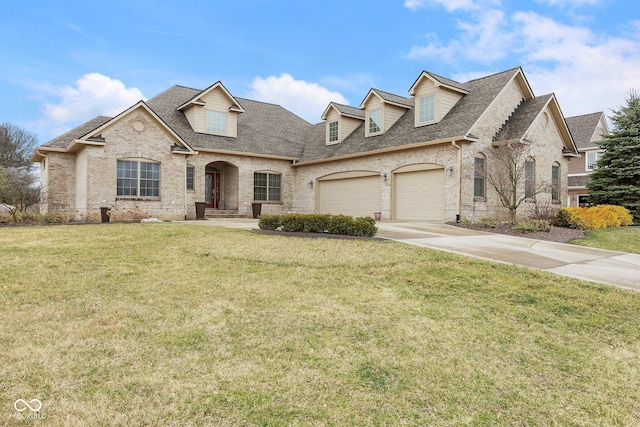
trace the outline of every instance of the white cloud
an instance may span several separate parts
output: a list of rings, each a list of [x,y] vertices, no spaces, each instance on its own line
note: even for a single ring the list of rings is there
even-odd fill
[[[602,0],[538,0],[548,4],[552,6],[556,6],[561,8],[572,7],[577,7],[587,5],[594,5],[598,4],[602,2]]]
[[[493,72],[502,70],[500,63],[508,61],[507,67],[522,65],[535,94],[554,92],[557,96],[564,113],[568,116],[600,111],[607,113],[623,104],[626,96],[631,88],[640,88],[640,58],[637,54],[640,50],[640,26],[638,21],[628,22],[623,37],[594,31],[586,27],[561,23],[555,19],[532,12],[518,12],[508,15],[501,11],[488,9],[481,13],[470,14],[468,20],[457,23],[459,30],[452,39],[442,41],[430,33],[425,45],[412,47],[407,56],[414,59],[424,59],[430,62],[447,62],[458,68],[462,63],[467,69],[466,75],[478,76],[473,64],[482,64],[484,69],[490,68]]]
[[[316,123],[320,121],[320,117],[327,106],[332,101],[344,104],[348,104],[348,100],[338,92],[333,92],[317,84],[295,79],[287,73],[284,73],[279,76],[271,76],[264,78],[260,77],[256,77],[250,85],[250,91],[246,97],[260,101],[278,104],[298,115],[311,123]]]
[[[506,30],[509,24],[504,12],[496,9],[490,9],[478,14],[477,20],[472,22],[459,20],[458,25],[460,37],[444,43],[440,42],[437,34],[431,33],[426,35],[428,42],[425,46],[413,46],[407,56],[413,59],[425,58],[430,59],[440,59],[451,63],[456,62],[461,56],[467,60],[488,63],[504,58],[508,53],[512,37]]]
[[[501,3],[500,0],[405,0],[404,5],[407,8],[413,11],[431,6],[439,6],[444,7],[448,12],[459,10],[469,11],[479,9],[486,5],[497,5]]]
[[[66,86],[58,89],[59,103],[46,103],[44,107],[45,120],[56,123],[80,123],[100,115],[113,116],[139,101],[145,99],[140,90],[136,88],[128,88],[120,81],[98,73],[84,74],[77,82],[75,87]]]

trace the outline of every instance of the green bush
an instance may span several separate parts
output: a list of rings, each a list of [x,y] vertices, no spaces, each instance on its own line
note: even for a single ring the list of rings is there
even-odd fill
[[[531,219],[524,221],[519,222],[512,228],[516,231],[521,233],[544,232],[549,232],[553,229],[550,221],[541,219]]]
[[[278,215],[261,215],[258,226],[261,230],[276,230],[280,229],[287,232],[296,232],[323,233],[367,237],[373,237],[377,232],[375,221],[372,217],[361,217],[355,218],[345,215],[315,214],[299,214],[289,213]]]
[[[349,230],[348,235],[354,236],[369,237],[373,237],[377,232],[377,228],[375,224],[375,219],[371,217],[358,217],[353,220],[352,225]]]
[[[304,217],[304,231],[312,233],[324,233],[329,228],[330,218],[330,214],[305,214]]]
[[[281,226],[283,231],[292,232],[303,232],[305,228],[304,220],[303,215],[300,214],[290,213],[280,215]]]
[[[278,229],[281,225],[281,220],[280,215],[270,215],[264,214],[261,215],[258,223],[258,227],[263,230],[269,230],[273,231]]]
[[[478,220],[479,224],[486,228],[495,228],[497,227],[497,223],[495,219],[488,217]]]
[[[43,215],[38,212],[30,211],[24,211],[22,212],[17,212],[16,217],[17,223],[21,224],[30,225],[36,225],[44,223]]]
[[[331,234],[348,235],[351,226],[353,222],[353,217],[345,215],[331,215],[329,221],[329,225],[327,229],[327,233]]]
[[[631,225],[633,222],[633,218],[629,211],[625,208],[620,206],[606,205],[600,205],[587,208],[579,207],[563,208],[558,212],[557,219],[558,225],[579,229],[598,229],[610,227],[618,227],[624,225]]]

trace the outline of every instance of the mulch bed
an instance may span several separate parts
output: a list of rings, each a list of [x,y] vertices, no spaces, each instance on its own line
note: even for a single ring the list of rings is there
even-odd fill
[[[494,228],[489,228],[479,224],[448,223],[458,227],[493,233],[510,235],[515,236],[561,243],[568,243],[574,240],[586,238],[588,233],[587,231],[563,227],[558,227],[554,226],[550,232],[542,232],[522,233],[515,231],[511,225],[507,223],[500,223]]]

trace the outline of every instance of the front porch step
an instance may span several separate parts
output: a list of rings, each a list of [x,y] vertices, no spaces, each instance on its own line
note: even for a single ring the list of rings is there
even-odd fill
[[[239,214],[238,210],[211,209],[205,209],[205,218],[209,218],[213,219],[218,218],[246,218],[248,215]]]

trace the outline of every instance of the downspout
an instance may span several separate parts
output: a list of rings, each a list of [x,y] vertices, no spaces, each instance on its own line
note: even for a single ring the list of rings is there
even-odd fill
[[[461,217],[462,191],[462,151],[461,146],[457,144],[455,140],[451,141],[453,147],[455,147],[458,151],[458,165],[457,169],[458,179],[458,194],[457,207],[456,222],[460,222]]]
[[[187,214],[187,189],[186,184],[188,160],[188,156],[185,155],[184,158],[185,159],[185,163],[183,169],[184,176],[183,185],[183,194],[184,214],[184,220],[186,221],[188,217]],[[195,185],[195,175],[194,177],[194,187]]]

